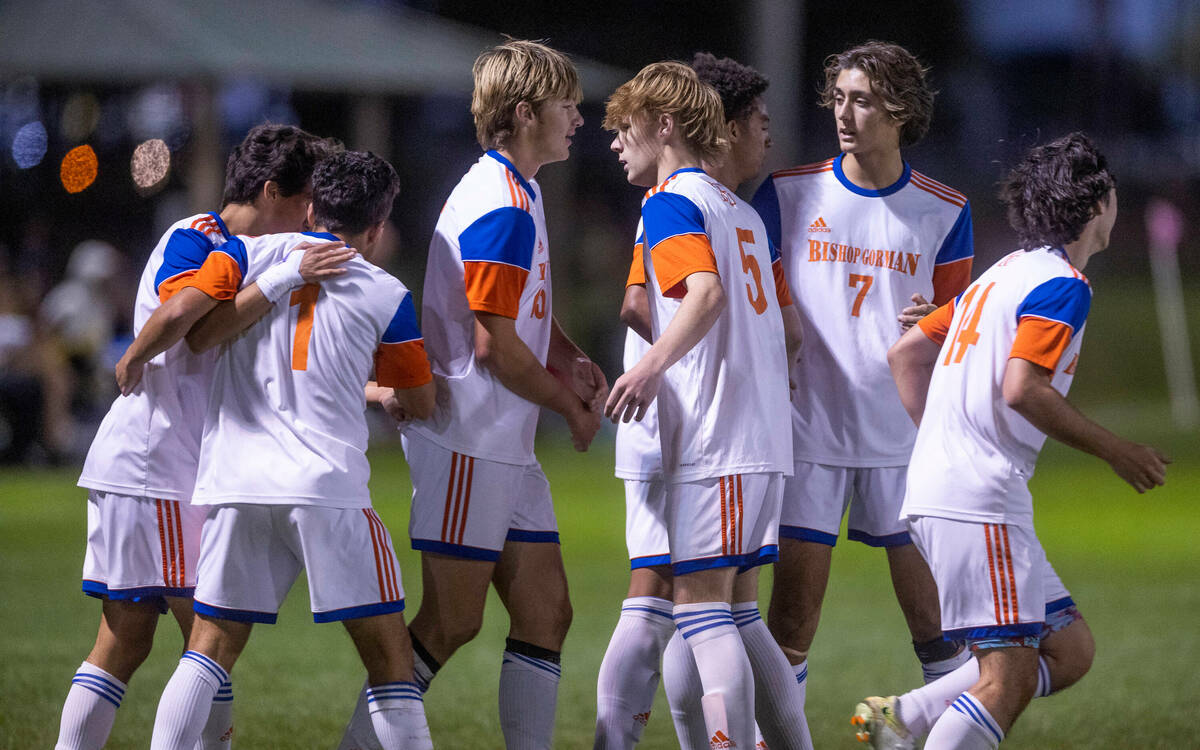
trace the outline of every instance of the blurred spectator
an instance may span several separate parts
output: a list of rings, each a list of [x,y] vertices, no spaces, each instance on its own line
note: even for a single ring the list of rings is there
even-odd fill
[[[38,343],[37,331],[32,314],[34,296],[31,285],[22,283],[9,271],[7,251],[0,247],[0,464],[27,462],[34,456],[38,447],[52,459],[58,455],[55,446],[45,439],[43,412],[45,394],[41,350]]]

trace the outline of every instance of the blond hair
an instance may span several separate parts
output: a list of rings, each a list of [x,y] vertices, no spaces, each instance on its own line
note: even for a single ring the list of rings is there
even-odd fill
[[[685,141],[702,159],[709,160],[726,153],[729,146],[726,119],[720,96],[713,87],[701,81],[694,69],[681,62],[666,61],[647,65],[634,78],[620,86],[608,99],[603,127],[616,131],[627,121],[645,124],[665,114],[671,116]]]
[[[516,106],[523,101],[529,103],[535,112],[545,102],[557,99],[573,100],[577,105],[583,98],[577,70],[566,55],[537,41],[508,39],[505,43],[485,51],[478,56],[473,67],[474,85],[471,108],[479,144],[485,149],[502,147],[515,130],[514,115]]]

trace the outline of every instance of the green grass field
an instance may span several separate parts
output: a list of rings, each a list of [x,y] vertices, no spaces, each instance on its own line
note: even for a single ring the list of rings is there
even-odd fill
[[[1159,444],[1175,457],[1166,487],[1139,497],[1099,461],[1051,443],[1044,452],[1033,484],[1039,536],[1095,633],[1099,651],[1092,671],[1082,683],[1060,695],[1035,702],[1010,735],[1005,748],[1168,748],[1197,746],[1188,718],[1200,693],[1200,587],[1200,436],[1173,432],[1159,381],[1155,339],[1122,334],[1129,325],[1118,300],[1097,307],[1080,369],[1079,400],[1093,415],[1134,438]],[[84,492],[74,487],[75,471],[0,472],[0,748],[52,747],[69,678],[92,645],[100,606],[78,590],[85,529]],[[627,583],[621,485],[611,476],[612,442],[602,438],[588,455],[571,454],[561,439],[543,441],[540,454],[555,495],[576,616],[565,647],[555,746],[589,748],[593,732],[595,677]],[[297,584],[276,626],[259,626],[235,672],[238,748],[333,748],[351,709],[363,676],[351,644],[340,626],[312,624],[304,584]],[[855,748],[848,720],[853,704],[866,694],[902,692],[920,681],[920,672],[892,594],[882,553],[842,541],[835,554],[834,574],[810,662],[808,714],[817,748]],[[506,620],[494,595],[482,633],[443,669],[425,703],[435,741],[441,748],[500,748],[496,692]],[[180,640],[173,622],[165,618],[153,654],[131,682],[108,747],[147,747],[158,695],[178,659]],[[384,444],[372,452],[374,502],[396,538],[411,612],[420,601],[418,557],[404,546],[410,484],[398,447]],[[675,738],[661,693],[641,747],[673,747]]]

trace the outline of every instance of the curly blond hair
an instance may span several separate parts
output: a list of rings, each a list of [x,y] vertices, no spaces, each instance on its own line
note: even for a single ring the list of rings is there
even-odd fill
[[[930,70],[907,50],[896,44],[872,40],[825,59],[825,84],[819,93],[821,106],[833,109],[837,77],[842,71],[856,68],[862,71],[870,81],[873,90],[882,98],[886,111],[900,126],[900,146],[914,145],[922,139],[929,129],[936,91],[929,87],[926,77]]]
[[[517,40],[509,38],[506,42],[481,53],[473,65],[474,85],[471,108],[479,144],[484,149],[501,148],[514,131],[514,115],[516,107],[522,101],[530,103],[535,112],[547,101],[562,99],[571,100],[578,104],[582,99],[582,91],[577,71],[567,56],[539,41]]]
[[[625,122],[645,123],[665,114],[671,116],[685,141],[703,159],[710,160],[723,155],[729,147],[726,119],[720,96],[713,87],[701,81],[695,70],[681,62],[667,61],[647,65],[634,78],[619,87],[608,99],[603,127],[616,132]]]

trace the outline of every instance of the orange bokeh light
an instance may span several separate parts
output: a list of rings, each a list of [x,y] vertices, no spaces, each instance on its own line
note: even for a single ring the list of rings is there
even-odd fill
[[[81,145],[71,150],[65,155],[61,164],[60,175],[61,182],[68,193],[78,193],[86,189],[95,181],[98,171],[98,159],[93,149],[88,145]]]

